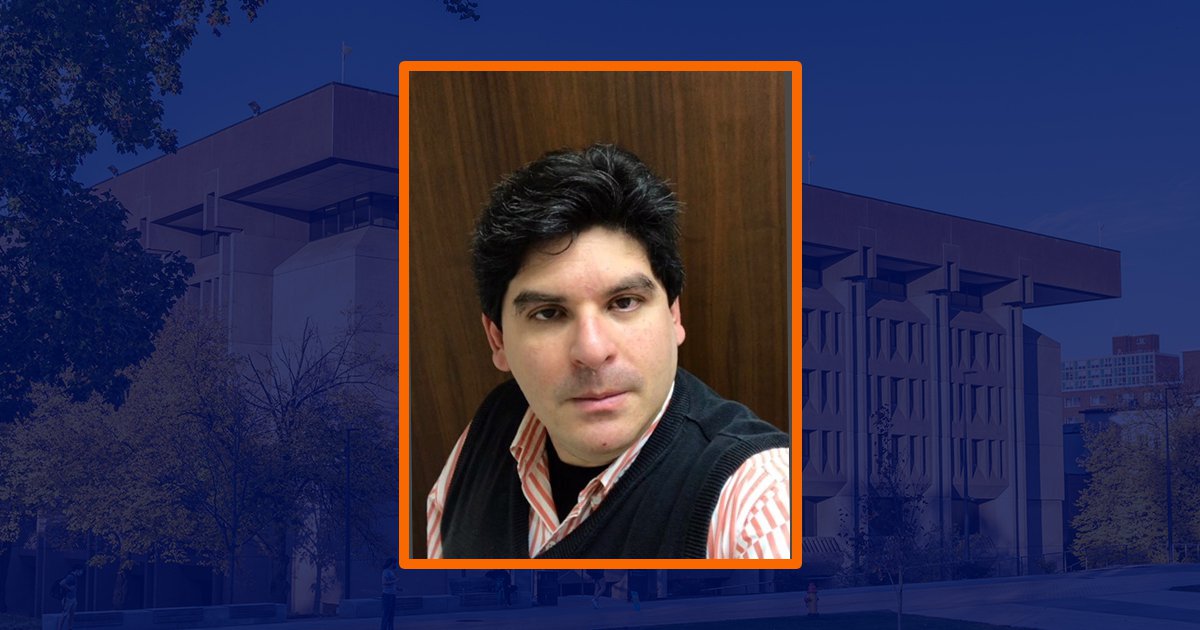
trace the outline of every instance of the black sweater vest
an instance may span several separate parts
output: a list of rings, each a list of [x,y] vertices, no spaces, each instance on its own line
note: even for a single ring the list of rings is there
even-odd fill
[[[741,404],[723,399],[694,376],[679,368],[672,398],[661,421],[635,460],[599,506],[577,529],[537,558],[705,558],[710,519],[724,482],[752,455],[768,449],[789,446],[789,436],[759,418]],[[445,558],[527,558],[530,508],[524,496],[509,447],[528,405],[516,382],[511,380],[492,390],[476,413],[451,480],[442,520],[443,552]]]

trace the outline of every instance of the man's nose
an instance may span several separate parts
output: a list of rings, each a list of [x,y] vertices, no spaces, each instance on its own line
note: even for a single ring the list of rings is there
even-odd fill
[[[599,368],[615,354],[615,346],[612,332],[609,327],[609,323],[599,316],[590,315],[581,317],[577,320],[575,334],[571,349],[571,358],[573,362],[582,367],[593,369]]]

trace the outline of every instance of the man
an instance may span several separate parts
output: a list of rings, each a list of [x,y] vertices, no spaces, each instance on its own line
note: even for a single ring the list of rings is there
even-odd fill
[[[511,572],[507,569],[493,569],[485,572],[484,577],[493,581],[495,591],[496,591],[506,607],[512,606],[512,594],[516,590],[516,586],[512,584],[512,577]]]
[[[591,602],[592,608],[599,609],[599,599],[603,592],[605,584],[604,578],[605,574],[604,570],[592,569],[585,572],[593,580],[593,589],[594,593]]]
[[[739,404],[722,399],[678,364],[678,347],[686,338],[678,299],[685,277],[677,246],[679,205],[673,192],[635,156],[610,145],[594,145],[580,152],[551,152],[508,177],[495,188],[475,230],[472,263],[483,310],[482,323],[495,366],[515,377],[489,394],[454,447],[427,501],[429,557],[644,558],[656,557],[763,558],[790,557],[788,437]]]
[[[58,620],[57,626],[58,630],[71,630],[73,626],[74,615],[77,608],[77,594],[79,581],[83,574],[82,569],[74,569],[65,576],[59,583],[62,594],[62,614]]]
[[[381,630],[393,630],[394,626],[395,606],[396,601],[398,576],[397,572],[398,566],[396,557],[387,558],[382,568],[381,579]]]

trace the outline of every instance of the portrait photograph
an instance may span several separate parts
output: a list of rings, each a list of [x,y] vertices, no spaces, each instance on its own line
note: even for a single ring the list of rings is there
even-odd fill
[[[409,539],[412,558],[790,559],[791,527],[799,527],[799,509],[790,511],[789,235],[791,229],[792,73],[781,70],[588,70],[414,70],[408,74],[410,401]]]

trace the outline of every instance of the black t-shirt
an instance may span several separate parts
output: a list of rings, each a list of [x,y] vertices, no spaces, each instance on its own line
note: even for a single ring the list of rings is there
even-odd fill
[[[578,495],[587,484],[606,469],[609,464],[593,467],[581,467],[568,464],[564,462],[559,458],[551,440],[547,435],[546,450],[548,461],[549,476],[554,504],[560,523],[565,520],[578,501]]]

